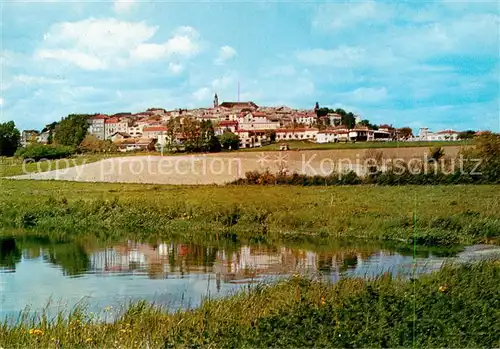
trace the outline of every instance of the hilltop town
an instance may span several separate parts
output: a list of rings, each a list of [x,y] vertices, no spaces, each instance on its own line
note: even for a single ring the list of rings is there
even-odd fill
[[[273,107],[259,106],[252,101],[242,102],[219,102],[217,94],[215,94],[212,107],[208,108],[166,110],[162,108],[151,108],[139,113],[119,113],[111,115],[99,114],[87,115],[88,125],[87,134],[94,136],[100,140],[108,140],[117,145],[117,149],[123,152],[156,148],[172,142],[182,145],[186,140],[186,133],[181,131],[187,120],[194,120],[198,122],[209,122],[215,136],[220,136],[229,131],[238,136],[240,148],[249,148],[260,147],[269,143],[296,140],[308,141],[317,143],[402,140],[403,141],[453,141],[459,138],[460,133],[452,130],[444,130],[433,134],[426,128],[420,129],[420,135],[415,138],[410,127],[396,128],[389,124],[373,125],[359,116],[341,109],[320,108],[318,102],[313,109],[305,110],[292,109],[286,106]],[[21,144],[26,145],[35,139],[37,143],[48,144],[55,131],[54,123],[41,131],[31,130],[23,130]],[[175,120],[179,126],[174,133],[172,124]]]

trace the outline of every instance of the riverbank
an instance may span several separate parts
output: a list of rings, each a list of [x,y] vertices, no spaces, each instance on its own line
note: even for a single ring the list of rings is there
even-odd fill
[[[170,186],[154,185],[1,180],[2,194],[0,201],[0,224],[3,229],[22,229],[64,237],[75,235],[94,235],[102,239],[122,238],[126,237],[138,240],[153,238],[180,238],[192,241],[214,241],[226,239],[232,241],[273,243],[299,241],[311,236],[330,239],[357,238],[400,241],[411,244],[415,240],[418,244],[448,246],[458,244],[468,245],[493,241],[500,236],[500,195],[497,185],[459,186],[413,186],[391,187],[361,186],[317,187],[313,188],[290,186],[267,187],[253,186]]]
[[[410,281],[383,276],[374,280],[344,279],[334,285],[297,277],[271,285],[258,285],[224,300],[205,300],[199,309],[168,314],[164,309],[143,303],[130,306],[125,313],[112,323],[96,323],[93,315],[85,312],[83,308],[77,309],[68,317],[62,315],[53,319],[41,315],[27,316],[14,324],[3,323],[0,332],[0,346],[7,348],[44,347],[51,348],[71,347],[94,348],[110,347],[121,348],[217,347],[221,348],[244,347],[369,347],[500,347],[500,317],[500,264],[496,261],[456,266],[447,266],[439,271]]]

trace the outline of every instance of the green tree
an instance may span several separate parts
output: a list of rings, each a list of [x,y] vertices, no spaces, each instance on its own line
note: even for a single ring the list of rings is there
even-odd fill
[[[5,123],[0,123],[0,156],[10,156],[14,155],[19,146],[20,142],[20,132],[16,127],[14,121],[10,121]]]
[[[181,145],[179,141],[177,139],[177,135],[182,132],[181,131],[181,126],[180,119],[181,118],[177,117],[175,118],[171,118],[167,123],[166,139],[164,140],[166,141],[165,148],[169,151],[173,152],[177,152],[181,150]]]
[[[411,128],[409,127],[402,127],[397,130],[397,135],[398,133],[399,138],[404,139],[408,139],[412,137],[413,137],[413,132]]]
[[[54,136],[54,140],[57,144],[69,146],[77,147],[81,144],[85,137],[89,126],[88,121],[88,115],[72,114],[62,120],[55,128]]]
[[[350,129],[354,128],[355,124],[356,124],[354,115],[352,112],[346,113],[344,111],[344,114],[340,114],[342,118],[341,121],[341,123],[345,126]]]
[[[465,130],[467,131],[460,132],[458,138],[463,140],[467,139],[471,139],[474,138],[476,131],[472,130]]]
[[[201,127],[201,125],[199,121],[192,118],[183,118],[182,131],[183,137],[185,140],[185,150],[188,152],[198,152],[202,150],[203,138]]]
[[[361,120],[359,124],[363,126],[365,126],[369,128],[370,129],[374,130],[378,130],[379,127],[377,125],[373,124],[372,125],[368,119],[363,119],[365,120]]]
[[[231,132],[224,132],[220,138],[220,142],[222,146],[222,148],[228,150],[228,149],[235,150],[239,149],[240,140],[238,135],[235,134]]]
[[[202,121],[202,125],[201,130],[202,128],[203,142],[203,149],[204,151],[213,152],[220,152],[221,150],[221,145],[219,140],[215,135],[215,131],[212,123],[209,119],[208,121]]]

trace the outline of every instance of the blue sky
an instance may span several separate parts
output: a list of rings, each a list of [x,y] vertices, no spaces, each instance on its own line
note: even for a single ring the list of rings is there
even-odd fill
[[[2,68],[0,95],[1,120],[14,120],[20,128],[37,128],[72,113],[112,113],[124,111],[136,112],[151,107],[177,108],[210,107],[214,91],[218,93],[221,101],[237,99],[237,85],[240,80],[241,100],[252,100],[259,105],[287,105],[298,108],[312,108],[317,100],[321,106],[342,107],[374,122],[419,128],[489,129],[498,132],[500,127],[500,84],[499,37],[500,5],[496,2],[379,2],[375,1],[325,2],[151,2],[138,1],[78,2],[48,1],[26,2],[12,0],[1,2]]]

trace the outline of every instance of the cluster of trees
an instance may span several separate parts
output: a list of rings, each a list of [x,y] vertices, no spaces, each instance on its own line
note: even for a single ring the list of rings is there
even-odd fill
[[[211,121],[199,120],[192,118],[186,118],[182,119],[178,117],[168,121],[167,126],[168,131],[166,132],[165,147],[168,151],[204,152],[218,152],[223,149],[228,150],[238,150],[240,141],[238,136],[231,132],[224,132],[219,138],[215,134],[215,130]]]
[[[215,135],[215,131],[211,121],[199,120],[192,118],[183,118],[177,117],[169,120],[167,124],[166,140],[165,148],[169,151],[179,151],[183,150],[189,152],[219,152],[222,148],[219,140]]]
[[[459,139],[463,140],[470,139],[474,138],[476,131],[472,130],[467,130],[462,132],[461,132],[458,137]]]
[[[78,147],[86,137],[89,125],[88,120],[89,115],[83,114],[71,114],[67,117],[62,119],[58,124],[54,126],[54,142],[60,145]]]
[[[352,128],[356,125],[355,116],[352,112],[348,112],[341,108],[333,109],[326,107],[324,107],[320,108],[318,102],[316,102],[315,111],[318,118],[322,116],[326,116],[330,113],[335,113],[340,115],[342,119],[341,120],[341,124],[347,127],[348,128]],[[369,120],[364,120],[367,121]]]
[[[14,121],[10,121],[5,123],[0,123],[0,156],[13,156],[17,150],[19,146],[21,137],[19,131],[16,127]]]

